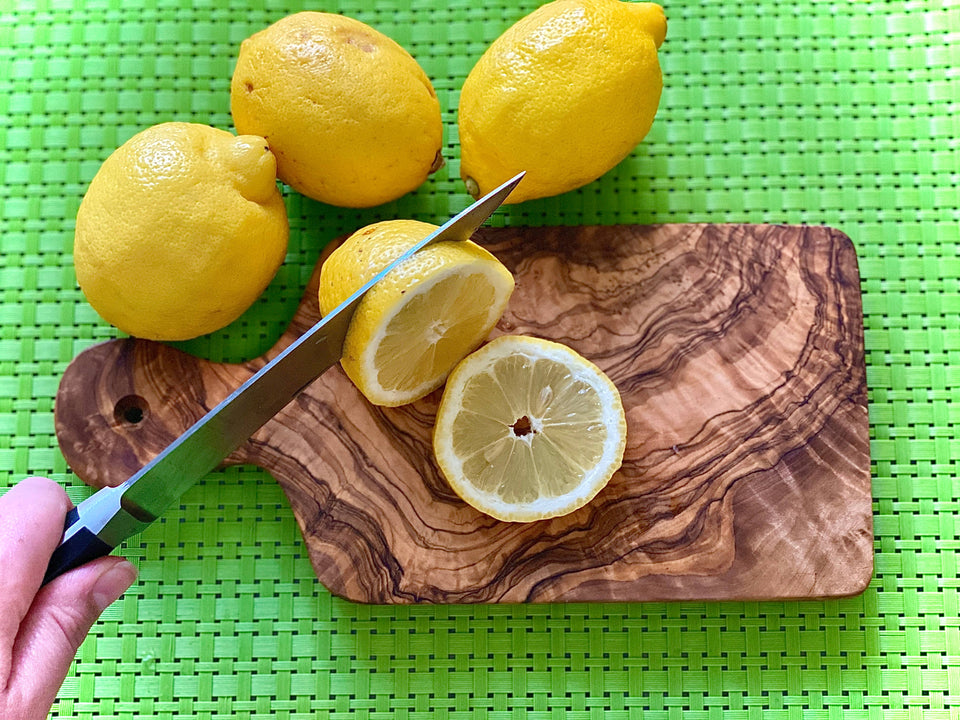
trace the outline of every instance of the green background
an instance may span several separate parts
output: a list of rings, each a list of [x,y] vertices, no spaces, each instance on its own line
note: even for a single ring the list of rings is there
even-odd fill
[[[876,574],[864,595],[839,601],[447,607],[370,607],[335,599],[316,582],[287,501],[270,475],[249,467],[213,473],[184,497],[182,505],[122,549],[140,567],[140,580],[98,623],[79,653],[52,713],[61,718],[333,718],[342,717],[551,718],[955,718],[960,716],[960,619],[957,473],[960,363],[960,148],[960,2],[731,2],[666,0],[669,32],[660,54],[666,86],[652,132],[631,156],[602,179],[567,196],[517,205],[497,215],[495,225],[710,221],[828,224],[850,235],[858,252],[864,300],[876,546]],[[87,495],[58,452],[51,407],[66,364],[83,349],[117,333],[97,318],[76,287],[71,254],[75,213],[87,185],[106,156],[134,133],[156,122],[185,119],[230,129],[229,81],[240,40],[304,5],[296,3],[131,0],[0,4],[0,487],[36,473],[62,481],[76,502]],[[459,87],[486,45],[537,2],[326,1],[308,6],[360,18],[403,44],[425,68],[439,93],[444,118],[446,167],[419,190],[389,205],[363,211],[333,209],[286,191],[292,231],[287,261],[262,299],[232,327],[180,346],[208,358],[236,361],[258,355],[273,343],[288,321],[324,242],[376,219],[408,216],[439,222],[468,203],[459,175],[456,114]]]

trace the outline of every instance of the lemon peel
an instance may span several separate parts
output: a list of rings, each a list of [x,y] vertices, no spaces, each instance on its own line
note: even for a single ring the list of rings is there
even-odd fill
[[[231,83],[231,113],[238,132],[265,136],[277,157],[279,178],[302,194],[319,201],[342,207],[369,207],[391,201],[419,187],[441,164],[442,124],[438,98],[427,75],[413,57],[392,39],[358,20],[337,14],[306,11],[287,16],[242,41]]]
[[[74,264],[78,283],[86,298],[102,318],[127,334],[153,340],[185,340],[221,329],[238,318],[266,288],[285,257],[289,230],[285,205],[276,182],[276,160],[262,137],[240,136],[202,124],[173,122],[159,124],[141,131],[117,148],[104,162],[89,185],[78,210],[74,240]]]
[[[599,178],[630,154],[651,128],[659,104],[663,83],[657,52],[666,35],[666,20],[661,6],[653,3],[634,3],[617,0],[553,0],[518,21],[493,42],[466,77],[460,96],[458,123],[461,152],[461,176],[473,197],[479,197],[520,171],[527,171],[525,179],[505,202],[516,203],[570,191]]]

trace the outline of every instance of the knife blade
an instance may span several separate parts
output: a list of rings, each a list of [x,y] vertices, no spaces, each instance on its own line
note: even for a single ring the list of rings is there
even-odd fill
[[[351,319],[366,293],[391,270],[428,245],[438,241],[466,241],[503,202],[525,174],[520,173],[469,206],[397,258],[258,371],[174,441],[150,462],[120,485],[100,489],[71,510],[66,517],[64,535],[52,556],[43,580],[44,584],[73,568],[109,553],[126,539],[142,531],[179,500],[180,496],[197,481],[210,472],[320,375],[339,361]]]

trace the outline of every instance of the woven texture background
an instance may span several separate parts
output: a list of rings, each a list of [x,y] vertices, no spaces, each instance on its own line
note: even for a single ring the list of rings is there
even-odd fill
[[[864,295],[876,542],[876,575],[865,595],[841,601],[450,607],[368,607],[334,598],[316,582],[287,502],[270,475],[247,467],[214,473],[185,496],[181,507],[122,549],[140,568],[140,581],[96,624],[63,686],[53,717],[80,718],[445,718],[955,718],[960,716],[960,533],[957,472],[960,453],[960,187],[960,1],[870,2],[665,0],[670,31],[660,53],[666,84],[657,120],[645,143],[606,177],[568,196],[523,204],[498,214],[497,225],[722,221],[828,224],[848,233],[858,250]],[[58,381],[69,360],[89,345],[116,334],[93,313],[76,287],[71,254],[75,213],[87,185],[106,155],[135,132],[163,120],[191,120],[230,129],[229,81],[240,40],[303,5],[291,3],[138,0],[0,2],[0,490],[29,474],[52,475],[79,502],[88,492],[69,471],[57,448],[51,411]],[[460,182],[455,114],[461,82],[488,43],[538,2],[392,0],[327,2],[309,6],[355,16],[389,35],[410,50],[434,81],[444,113],[447,166],[419,191],[389,205],[364,211],[335,210],[287,192],[292,231],[287,261],[262,299],[230,328],[180,346],[210,359],[235,361],[258,355],[281,334],[325,241],[376,219],[403,216],[440,221],[469,201]]]

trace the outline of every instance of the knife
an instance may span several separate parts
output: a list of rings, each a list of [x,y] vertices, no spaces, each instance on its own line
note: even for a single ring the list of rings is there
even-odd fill
[[[45,584],[71,569],[109,553],[126,539],[142,531],[179,500],[180,496],[197,481],[210,472],[286,405],[313,380],[340,360],[345,337],[354,313],[367,291],[388,273],[427,245],[441,241],[463,241],[468,239],[502,203],[524,176],[522,172],[468,207],[401,255],[328,314],[176,439],[150,462],[120,485],[100,489],[67,513],[63,537],[52,555],[43,582]]]

